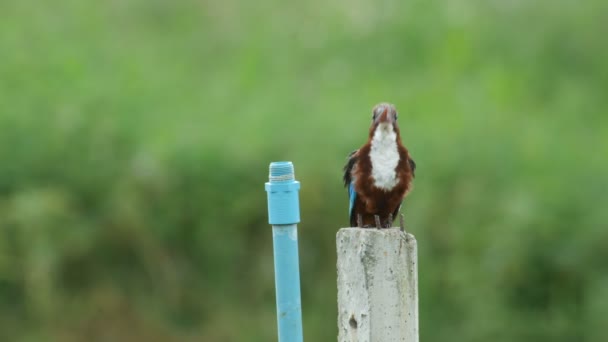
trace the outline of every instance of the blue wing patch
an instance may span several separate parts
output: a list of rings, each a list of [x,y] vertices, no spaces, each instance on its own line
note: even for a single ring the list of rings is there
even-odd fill
[[[348,192],[349,190],[349,217],[352,217],[352,214],[355,201],[357,195],[354,188],[354,183],[351,182],[349,185]]]
[[[356,192],[354,188],[354,184],[355,180],[352,174],[353,168],[358,159],[358,149],[349,154],[347,162],[343,169],[344,173],[343,178],[344,186],[348,188],[349,202],[349,216],[351,219],[352,224],[352,217],[354,206],[355,201],[357,196]]]

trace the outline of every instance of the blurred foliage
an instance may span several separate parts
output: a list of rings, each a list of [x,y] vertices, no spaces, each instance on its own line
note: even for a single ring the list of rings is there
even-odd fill
[[[26,0],[0,2],[0,341],[276,341],[271,234],[267,223],[264,185],[269,161],[293,160],[301,187],[300,245],[305,337],[309,341],[334,341],[336,336],[335,232],[347,223],[347,199],[339,178],[346,154],[365,142],[371,107],[380,100],[394,102],[399,110],[402,134],[418,165],[415,188],[404,206],[409,228],[419,239],[421,337],[426,341],[606,341],[605,322],[608,311],[608,213],[606,209],[608,184],[608,46],[605,41],[607,1],[381,1],[298,2],[219,0],[86,1],[66,0],[47,2]]]

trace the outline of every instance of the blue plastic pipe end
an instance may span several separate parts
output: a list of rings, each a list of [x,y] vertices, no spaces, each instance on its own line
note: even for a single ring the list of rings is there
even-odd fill
[[[268,209],[269,223],[272,225],[283,225],[296,224],[300,222],[299,201],[299,195],[300,183],[295,180],[294,167],[292,162],[286,161],[282,162],[274,162],[270,164],[269,182],[265,183],[265,188],[267,193],[268,203]]]

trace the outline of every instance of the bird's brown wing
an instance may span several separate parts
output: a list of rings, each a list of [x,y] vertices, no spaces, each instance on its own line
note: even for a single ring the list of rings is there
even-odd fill
[[[352,175],[352,170],[354,166],[358,159],[358,154],[359,150],[355,150],[349,154],[347,158],[348,158],[347,162],[343,169],[344,173],[343,177],[344,185],[344,186],[348,188],[351,184],[353,180]]]
[[[412,176],[416,177],[415,176],[415,173],[416,165],[415,161],[410,157],[409,159],[408,157],[408,163],[410,167],[412,172]]]
[[[412,173],[412,177],[415,177],[415,173],[416,165],[415,161],[410,157],[408,157],[408,163]],[[403,200],[399,205],[394,211],[392,215],[393,219],[396,219],[399,214],[400,210],[402,206]]]

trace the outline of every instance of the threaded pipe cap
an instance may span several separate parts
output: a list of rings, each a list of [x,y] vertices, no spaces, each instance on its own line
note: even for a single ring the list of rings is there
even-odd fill
[[[268,201],[269,223],[275,225],[297,224],[300,220],[298,191],[299,193],[300,183],[295,180],[294,169],[292,162],[286,161],[274,162],[270,163],[269,181],[265,185]]]
[[[275,183],[293,181],[295,180],[294,167],[292,162],[286,161],[281,161],[279,162],[272,162],[270,165],[269,179],[270,183]]]

